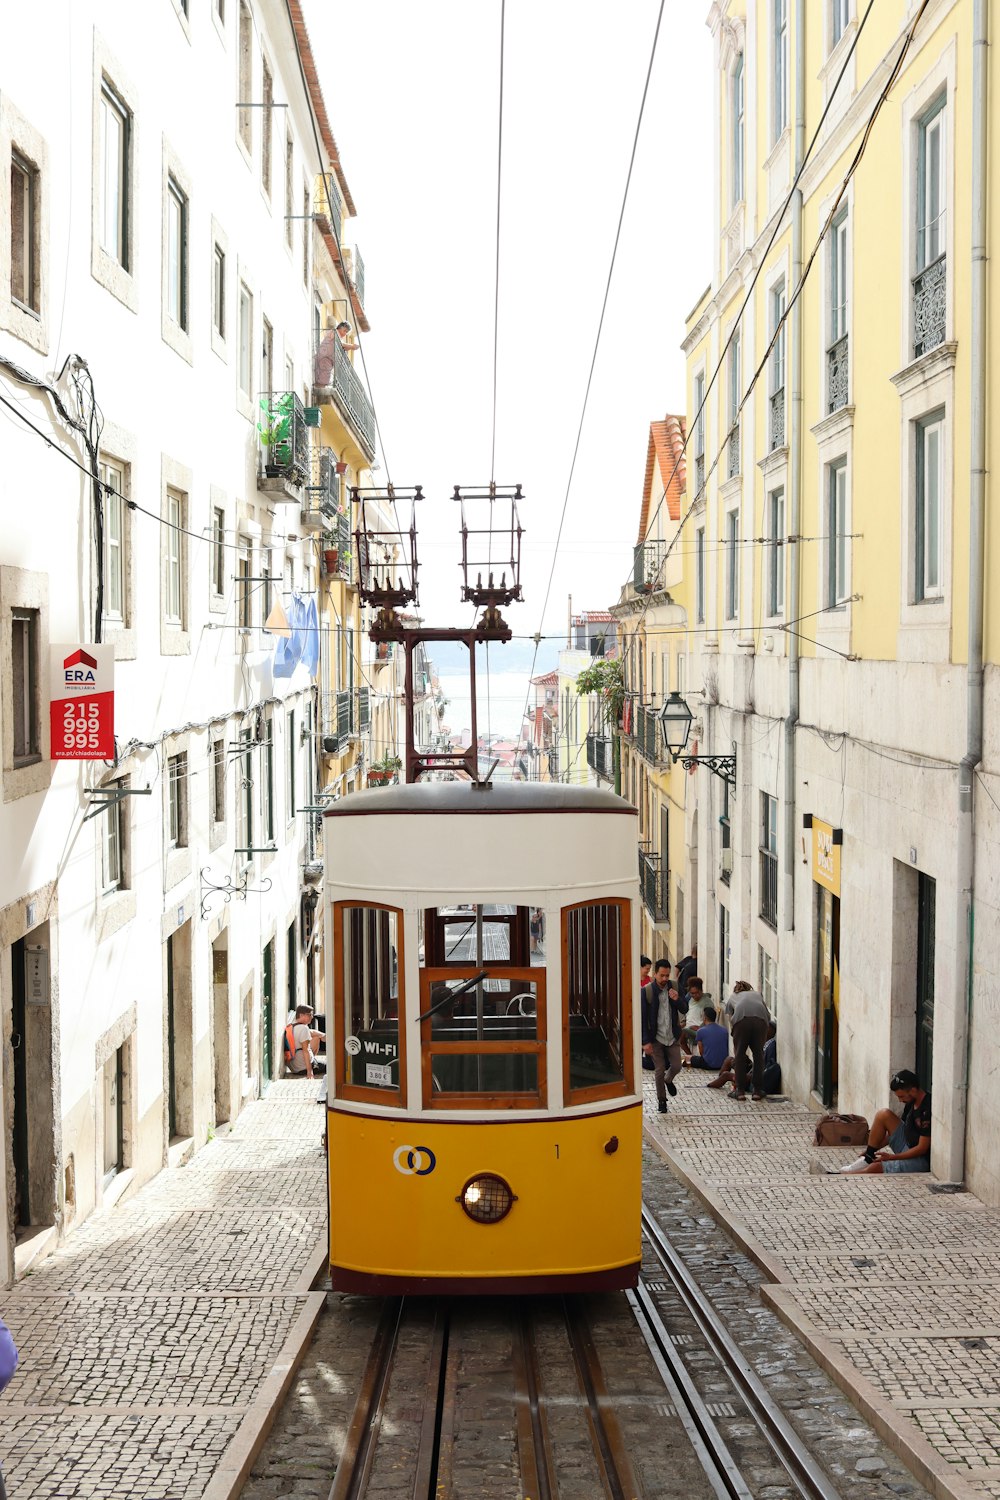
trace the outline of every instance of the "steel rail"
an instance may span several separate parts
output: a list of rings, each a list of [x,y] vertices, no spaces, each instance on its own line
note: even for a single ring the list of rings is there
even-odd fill
[[[637,1500],[641,1493],[628,1453],[617,1415],[609,1397],[603,1372],[581,1298],[562,1297],[562,1310],[576,1367],[579,1385],[585,1401],[588,1424],[604,1492],[609,1500]]]
[[[817,1462],[738,1347],[723,1319],[705,1297],[684,1261],[648,1207],[643,1203],[641,1228],[685,1309],[697,1326],[702,1337],[726,1373],[753,1420],[804,1500],[842,1500],[840,1493]],[[655,1312],[649,1291],[641,1285],[639,1296],[645,1299],[644,1315],[649,1318],[648,1308]],[[634,1312],[638,1296],[628,1293]],[[665,1338],[669,1341],[669,1334],[660,1320]]]
[[[533,1500],[558,1500],[559,1493],[540,1372],[533,1320],[523,1302],[518,1308],[513,1320],[512,1354],[515,1383],[515,1411],[518,1453],[521,1475],[521,1490]]]
[[[386,1399],[393,1359],[397,1347],[405,1300],[396,1298],[386,1302],[377,1327],[328,1500],[362,1500],[369,1479]]]

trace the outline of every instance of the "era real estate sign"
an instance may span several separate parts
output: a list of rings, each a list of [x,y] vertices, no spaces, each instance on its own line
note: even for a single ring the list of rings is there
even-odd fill
[[[51,645],[50,752],[52,760],[114,760],[114,647],[109,645],[55,645]]]

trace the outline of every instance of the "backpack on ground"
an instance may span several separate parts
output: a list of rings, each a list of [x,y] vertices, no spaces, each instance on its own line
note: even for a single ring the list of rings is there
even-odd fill
[[[827,1113],[817,1121],[814,1134],[814,1144],[819,1147],[862,1146],[868,1144],[869,1126],[865,1117],[855,1114]]]

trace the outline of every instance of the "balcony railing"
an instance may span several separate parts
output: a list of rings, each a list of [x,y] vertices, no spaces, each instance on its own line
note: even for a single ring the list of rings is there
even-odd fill
[[[370,726],[370,690],[366,685],[358,688],[358,718],[359,732],[363,732]]]
[[[310,456],[310,481],[305,488],[306,501],[303,505],[303,521],[307,526],[312,524],[328,528],[335,519],[339,508],[340,478],[335,471],[335,458],[331,449],[324,447],[312,448]]]
[[[296,392],[270,392],[262,396],[260,402],[261,415],[259,427],[263,449],[265,473],[269,478],[287,478],[298,484],[304,483],[310,475],[310,447],[304,407]]]
[[[635,703],[631,723],[630,736],[639,754],[652,764],[656,764],[662,760],[663,753],[659,719],[655,711],[640,703]]]
[[[326,175],[317,182],[315,198],[315,211],[317,215],[324,216],[329,219],[337,244],[340,245],[342,229],[342,208],[338,192],[332,181],[332,176]]]
[[[829,347],[827,356],[828,372],[828,415],[847,406],[849,395],[848,363],[849,349],[849,336],[845,334]]]
[[[742,464],[741,457],[740,424],[738,419],[730,430],[728,441],[728,454],[727,473],[729,480],[741,474]]]
[[[666,553],[666,543],[661,539],[642,543],[634,548],[633,585],[637,592],[647,593],[664,586],[662,571]]]
[[[776,854],[762,848],[759,852],[760,856],[760,914],[764,921],[777,930],[778,922],[778,860]]]
[[[785,390],[783,386],[770,396],[769,411],[769,451],[773,452],[785,446]]]
[[[652,920],[657,923],[668,921],[669,903],[669,871],[664,868],[661,856],[657,852],[639,848],[639,872],[642,900]]]
[[[352,729],[352,695],[350,691],[339,691],[336,695],[335,707],[336,711],[336,724],[337,738],[341,748],[346,744]]]
[[[365,269],[364,262],[359,250],[355,245],[353,259],[353,274],[354,288],[359,302],[363,309],[365,302]]]
[[[597,775],[608,779],[612,776],[613,760],[612,741],[609,737],[593,734],[588,734],[586,747],[587,763]]]
[[[352,425],[369,457],[375,457],[376,435],[374,412],[367,395],[336,330],[326,330],[319,334],[314,356],[313,382],[316,387],[331,391],[334,399],[345,417]]]
[[[947,295],[946,256],[942,255],[913,278],[913,345],[914,359],[945,342],[946,331]]]

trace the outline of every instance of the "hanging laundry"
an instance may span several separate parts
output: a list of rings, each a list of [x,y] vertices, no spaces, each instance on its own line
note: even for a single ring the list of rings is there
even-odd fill
[[[307,608],[305,603],[299,595],[295,594],[292,598],[289,613],[290,636],[279,638],[275,650],[273,671],[276,678],[286,678],[291,676],[302,658],[306,640]]]
[[[317,606],[314,598],[310,597],[306,606],[306,615],[304,629],[304,640],[302,652],[302,662],[312,679],[317,676],[319,664],[319,628]]]

